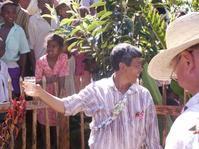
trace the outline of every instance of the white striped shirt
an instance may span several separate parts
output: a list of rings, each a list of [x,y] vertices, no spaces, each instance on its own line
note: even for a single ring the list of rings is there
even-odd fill
[[[143,148],[148,149],[157,149],[161,148],[159,138],[159,134],[156,114],[152,98],[148,90],[141,86],[137,84],[133,84],[128,90],[125,94],[123,94],[117,90],[113,81],[113,77],[108,78],[104,79],[92,83],[82,90],[77,94],[64,98],[65,115],[74,115],[80,111],[84,111],[86,115],[92,117],[92,121],[90,125],[91,131],[89,141],[89,145],[91,149],[139,149]],[[97,130],[93,128],[98,126],[111,115],[112,110],[119,100],[123,100],[124,96],[128,98],[127,103],[125,107],[118,117],[114,121],[104,128],[103,128]]]

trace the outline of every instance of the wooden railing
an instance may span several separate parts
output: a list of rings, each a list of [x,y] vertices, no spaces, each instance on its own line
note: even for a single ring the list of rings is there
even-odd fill
[[[37,147],[37,109],[42,108],[47,108],[47,106],[38,100],[34,99],[33,101],[27,101],[26,111],[27,110],[32,110],[33,117],[32,124],[32,149],[36,149]],[[173,106],[157,105],[156,108],[157,114],[163,116],[172,116],[177,117],[181,112],[182,107],[178,106]],[[22,149],[26,149],[27,137],[26,122],[25,120],[22,126]],[[49,126],[47,123],[46,128],[46,142],[47,140],[46,147],[48,149],[50,149],[50,135]],[[3,103],[5,104],[0,104],[0,113],[3,112],[4,112],[10,107],[10,103]],[[69,148],[69,139],[67,139],[65,143],[68,144],[68,147],[64,146],[66,145],[63,146],[63,144],[59,144],[59,141],[57,142],[59,147],[57,148],[61,149],[62,148],[67,149]],[[166,137],[166,133],[163,133],[163,144],[164,142]],[[81,142],[81,148],[85,148],[85,146],[84,142]],[[168,131],[166,130],[167,126],[165,122],[164,131]],[[84,131],[81,131],[81,136],[84,136]],[[57,137],[57,140],[59,140],[59,134]],[[14,148],[14,144],[10,146],[13,146]],[[48,124],[48,119],[47,122]],[[67,135],[66,133],[65,135]],[[61,135],[60,137],[62,137]],[[69,135],[69,132],[68,133]]]
[[[39,100],[40,99],[33,98],[33,100],[31,101],[27,101],[26,108],[27,111],[30,110],[32,111],[32,134],[31,138],[32,142],[31,143],[32,149],[37,149],[37,109],[45,108],[46,110],[46,149],[50,149],[50,131],[48,118],[48,114],[47,109],[49,107]],[[56,141],[57,139],[57,145],[58,149],[68,149],[70,148],[69,133],[70,135],[69,128],[69,118],[64,119],[63,117],[65,117],[63,115],[57,114],[57,123],[58,121],[57,130],[57,136]],[[158,116],[163,116],[164,120],[163,125],[162,142],[163,146],[164,145],[168,130],[167,131],[168,126],[167,119],[165,119],[169,116],[176,117],[180,115],[182,108],[181,106],[174,106],[160,105],[156,105],[156,111]],[[80,149],[85,149],[84,134],[84,115],[81,111],[80,115],[80,119],[81,145]],[[22,147],[19,149],[25,149],[27,148],[26,143],[27,145],[27,133],[26,122],[25,120],[22,126]],[[0,113],[7,111],[10,106],[11,106],[9,102],[1,104],[0,105]],[[166,101],[166,96],[165,89],[163,89],[163,95],[165,102],[163,102],[165,105]],[[14,149],[14,141],[12,141],[11,149]],[[11,88],[9,87],[9,95],[11,98]],[[43,81],[43,87],[45,90],[45,81]],[[9,81],[9,86],[12,84]],[[21,93],[24,96],[23,90]]]

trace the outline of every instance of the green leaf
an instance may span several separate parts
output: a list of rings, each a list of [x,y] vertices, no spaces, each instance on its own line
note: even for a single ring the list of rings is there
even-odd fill
[[[113,14],[112,13],[112,12],[109,11],[107,12],[100,17],[100,20],[104,20],[103,19],[108,17]]]
[[[68,45],[68,50],[71,51],[74,47],[78,45],[79,41],[75,41],[77,42],[73,42],[69,47]]]
[[[184,89],[179,86],[178,82],[177,82],[173,80],[172,79],[170,86],[173,92],[180,97],[181,101],[182,99],[181,103],[183,103],[184,95]]]
[[[154,79],[149,76],[148,73],[147,69],[148,67],[148,66],[147,62],[144,66],[142,74],[142,78],[143,84],[150,92],[153,98],[155,104],[162,104],[162,97],[160,93],[159,89]]]
[[[144,18],[142,19],[145,19],[148,24],[148,29],[150,29],[150,27],[153,34],[154,36],[155,34],[156,39],[159,40],[160,44],[161,44],[161,48],[165,49],[166,48],[165,37],[166,27],[166,23],[154,7],[150,4],[147,5],[143,8],[142,9],[143,15],[144,13]]]
[[[99,18],[107,12],[106,10],[102,10],[104,11],[100,11],[100,12],[96,14],[98,18]]]
[[[56,20],[57,19],[56,16],[48,14],[45,14],[41,16],[44,18],[50,18]]]
[[[93,37],[94,35],[94,37],[98,36],[104,32],[104,29],[99,27],[97,28],[91,33]]]
[[[105,6],[106,3],[101,1],[97,2],[91,5],[90,8],[96,7]]]
[[[64,19],[60,22],[60,26],[66,25],[70,25],[74,20],[75,19],[70,19],[66,18]]]
[[[83,26],[86,30],[88,28],[88,24],[84,21],[83,22]]]
[[[83,33],[83,30],[80,25],[78,26],[76,26],[75,29],[74,28],[70,34],[72,36],[74,36],[78,31],[82,31]]]
[[[91,32],[99,27],[101,27],[107,22],[105,21],[96,21],[92,22],[88,27],[87,29],[90,33]]]

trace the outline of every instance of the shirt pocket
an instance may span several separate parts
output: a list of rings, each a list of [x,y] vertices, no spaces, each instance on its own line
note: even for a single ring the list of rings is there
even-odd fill
[[[142,136],[145,131],[145,115],[144,111],[140,110],[139,111],[131,113],[130,116],[129,120],[130,126],[133,130],[138,136]]]

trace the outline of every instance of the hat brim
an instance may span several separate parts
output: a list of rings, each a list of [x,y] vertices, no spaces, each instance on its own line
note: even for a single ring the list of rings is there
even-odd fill
[[[180,53],[187,49],[188,48],[199,43],[199,35],[196,35],[188,41],[178,46],[165,50],[161,50],[157,55],[153,57],[149,64],[148,68],[148,72],[151,77],[157,80],[160,80],[165,81],[170,80],[171,72],[172,74],[173,69],[171,65],[171,62],[173,59],[175,57]]]

